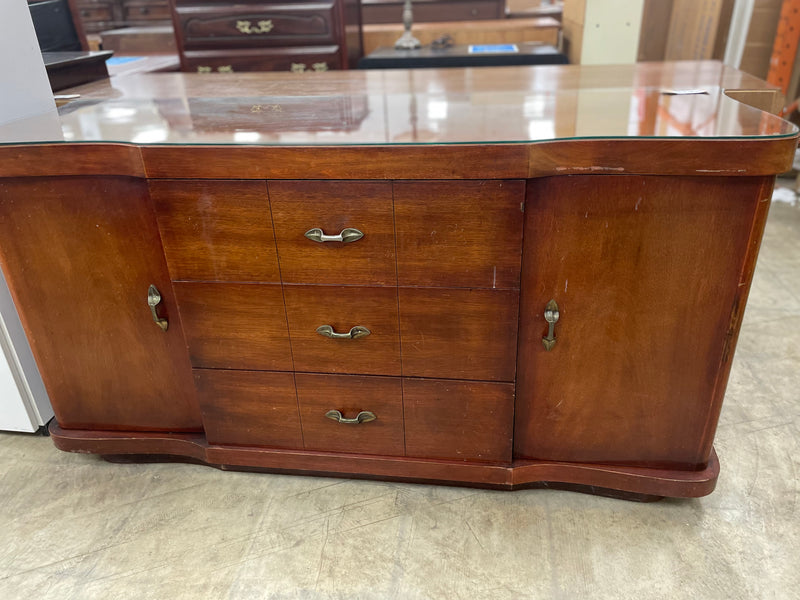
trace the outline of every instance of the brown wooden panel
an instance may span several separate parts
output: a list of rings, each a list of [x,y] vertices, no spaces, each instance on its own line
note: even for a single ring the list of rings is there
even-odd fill
[[[265,182],[261,181],[192,181],[169,180],[150,182],[150,192],[154,202],[171,277],[175,280],[280,282],[280,277]]]
[[[523,144],[467,145],[431,145],[420,146],[304,147],[284,147],[278,148],[191,146],[177,148],[169,146],[148,146],[141,149],[149,177],[181,177],[207,179],[234,177],[241,178],[294,179],[298,178],[367,179],[425,179],[429,178],[456,179],[513,178],[527,177],[529,148]]]
[[[284,289],[294,363],[297,371],[385,375],[400,375],[400,345],[398,329],[396,288],[320,286],[304,286],[286,285]],[[322,336],[315,331],[320,325],[331,325],[337,333],[346,333],[356,326],[366,327],[372,333],[365,337],[354,339],[330,339]]]
[[[140,148],[131,145],[99,143],[83,143],[81,144],[42,144],[15,146],[0,146],[0,177],[91,175],[107,176],[111,175],[144,177],[144,168]]]
[[[488,288],[518,288],[521,250],[525,182],[521,181],[480,181],[458,182],[436,181],[415,181],[394,183],[395,214],[397,232],[398,280],[400,285]]]
[[[208,442],[214,444],[250,445],[302,449],[303,443],[293,373],[194,369],[194,377],[203,418],[203,424]]]
[[[192,364],[197,367],[289,371],[293,369],[282,291],[280,285],[260,284],[206,283],[176,283],[175,288]]]
[[[403,396],[407,455],[419,457],[500,462],[510,462],[512,454],[512,439],[514,404],[514,384],[506,384],[442,380],[428,380],[403,378]]]
[[[268,185],[283,281],[294,283],[360,285],[396,285],[395,247],[391,184],[387,182],[283,181],[270,181]],[[346,228],[356,228],[365,236],[354,242],[314,242],[303,235],[312,228],[321,228],[326,235],[336,235]]]
[[[539,459],[684,465],[688,469],[708,461],[707,422],[739,289],[739,279],[757,206],[764,198],[763,178],[722,178],[606,177],[578,176],[540,180],[530,186],[526,217],[515,442],[516,456]],[[548,330],[542,311],[551,298],[558,302],[560,318],[555,327],[556,346],[547,353],[541,340]]]
[[[309,450],[381,455],[404,455],[402,391],[399,378],[301,374],[296,374],[296,381],[305,446]],[[345,418],[354,418],[362,411],[371,411],[377,418],[373,421],[357,424],[340,423],[324,417],[329,410],[339,410]]]
[[[416,288],[400,288],[399,303],[403,374],[409,376],[505,381],[514,381],[516,367],[517,323],[519,297],[517,291]]]
[[[145,182],[138,179],[105,177],[85,178],[8,179],[0,181],[0,255],[6,276],[59,422],[69,428],[184,430],[200,428],[200,420],[184,339]],[[169,320],[169,329],[164,333],[153,321],[147,302],[149,285],[157,285],[162,297],[158,316]]]

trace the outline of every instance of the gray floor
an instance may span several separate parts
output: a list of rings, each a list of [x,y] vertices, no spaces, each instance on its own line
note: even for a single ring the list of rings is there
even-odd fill
[[[206,467],[176,464],[112,465],[92,456],[60,453],[47,438],[0,433],[0,598],[116,599],[373,598],[513,599],[526,598],[678,598],[719,599],[797,598],[800,590],[800,519],[798,515],[800,316],[800,206],[774,202],[716,439],[723,470],[716,491],[707,498],[639,504],[559,491],[496,492],[428,486],[221,472]]]

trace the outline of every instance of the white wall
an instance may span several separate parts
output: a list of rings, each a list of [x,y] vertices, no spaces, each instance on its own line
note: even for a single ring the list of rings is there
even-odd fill
[[[42,114],[55,112],[55,104],[40,51],[26,0],[0,0],[0,125]]]

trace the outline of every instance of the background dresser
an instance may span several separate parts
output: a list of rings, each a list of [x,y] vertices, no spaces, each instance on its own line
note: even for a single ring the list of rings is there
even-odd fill
[[[353,67],[362,53],[360,4],[358,0],[339,0],[272,2],[261,0],[243,0],[234,4],[209,0],[171,0],[172,15],[181,61],[182,70],[201,73],[253,71],[291,71],[297,73],[309,71],[323,71]]]

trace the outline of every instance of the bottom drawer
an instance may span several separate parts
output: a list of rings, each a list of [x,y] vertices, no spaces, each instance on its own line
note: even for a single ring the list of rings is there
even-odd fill
[[[514,384],[422,379],[403,379],[404,418],[407,456],[432,458],[494,462],[511,462],[512,448],[514,393]]]
[[[201,73],[255,71],[291,71],[299,73],[341,69],[340,51],[338,46],[317,47],[259,48],[246,50],[228,51],[186,51],[183,56],[183,70]]]
[[[399,378],[304,374],[296,374],[296,383],[301,415],[305,449],[349,453],[402,456],[404,452],[404,438],[401,382]],[[375,419],[352,423],[360,413],[374,415]],[[325,415],[332,411],[339,411],[343,421],[333,420]]]
[[[295,449],[303,449],[302,436],[293,373],[273,372],[212,370],[195,369],[194,374],[206,437],[209,443],[216,444],[262,446]]]

